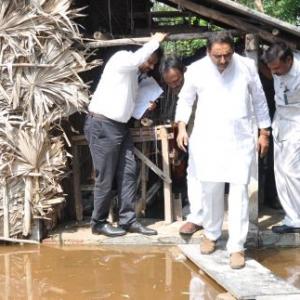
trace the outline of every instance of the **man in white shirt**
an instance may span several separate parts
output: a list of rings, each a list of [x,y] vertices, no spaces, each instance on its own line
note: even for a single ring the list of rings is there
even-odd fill
[[[118,236],[123,235],[127,232],[134,232],[149,235],[158,234],[155,230],[145,227],[136,220],[135,207],[137,181],[137,167],[133,151],[133,144],[128,124],[133,112],[138,89],[139,77],[144,74],[154,69],[160,58],[161,51],[158,44],[163,41],[167,34],[157,33],[152,36],[149,42],[135,52],[125,51],[119,51],[110,58],[105,67],[101,78],[88,108],[89,112],[84,128],[85,135],[88,141],[95,171],[94,206],[91,221],[92,234],[103,234],[107,236]],[[112,199],[112,186],[115,179],[117,184],[119,221],[118,226],[112,226],[107,220]]]
[[[295,53],[283,42],[272,44],[265,52],[263,57],[273,75],[274,81],[276,110],[272,126],[273,127],[274,149],[274,168],[277,191],[279,199],[286,214],[282,225],[272,227],[272,231],[276,233],[287,233],[300,232],[300,55]]]
[[[180,93],[176,113],[179,131],[177,141],[180,148],[184,150],[189,142],[189,154],[188,175],[198,179],[198,196],[203,206],[203,218],[204,236],[200,245],[201,254],[210,254],[216,249],[216,242],[221,235],[224,212],[224,190],[225,182],[230,182],[230,188],[228,202],[228,222],[229,238],[227,244],[227,250],[230,255],[230,268],[241,268],[245,266],[244,245],[247,236],[249,220],[248,203],[248,185],[250,177],[250,167],[255,156],[255,134],[252,128],[252,106],[257,125],[260,129],[260,135],[258,139],[257,148],[261,156],[266,155],[268,148],[270,119],[266,99],[257,72],[254,61],[234,53],[234,43],[232,37],[224,32],[219,32],[208,39],[207,50],[207,56],[190,65],[185,74],[185,81]],[[189,139],[186,128],[196,96],[198,100],[193,130]]]

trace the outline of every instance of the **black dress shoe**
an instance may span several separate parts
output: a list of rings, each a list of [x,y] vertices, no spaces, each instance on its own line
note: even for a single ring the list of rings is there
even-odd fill
[[[127,226],[122,226],[122,228],[128,232],[133,233],[139,233],[145,235],[157,235],[157,231],[153,229],[148,228],[144,226],[140,223],[139,222],[135,222]]]
[[[120,227],[115,227],[108,223],[98,223],[94,225],[93,225],[91,229],[93,234],[102,234],[106,236],[111,237],[121,236],[126,234],[126,231]]]
[[[300,233],[300,228],[298,227],[293,227],[285,225],[282,225],[278,226],[273,226],[272,228],[272,232],[275,233],[281,234],[288,233]]]

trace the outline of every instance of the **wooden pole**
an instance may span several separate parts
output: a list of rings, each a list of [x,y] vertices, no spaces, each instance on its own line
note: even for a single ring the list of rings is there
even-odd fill
[[[112,47],[116,46],[133,45],[140,45],[145,43],[149,41],[151,37],[134,37],[132,38],[126,38],[110,40],[105,40],[90,42],[87,45],[88,47],[93,48]],[[216,32],[197,32],[193,33],[181,33],[171,34],[167,37],[166,41],[188,40],[197,39],[206,39],[215,33]],[[229,32],[234,36],[239,36],[243,33],[242,32],[237,30],[226,30]]]
[[[250,180],[248,187],[249,203],[249,231],[252,235],[253,239],[252,240],[256,246],[258,246],[259,240],[258,216],[259,210],[259,180],[258,167],[259,159],[257,151],[256,156],[255,162],[253,162],[252,172]],[[245,37],[245,50],[246,56],[254,60],[257,66],[258,62],[258,50],[259,40],[258,35],[252,34],[247,34]],[[257,126],[253,121],[253,132],[259,133]],[[256,134],[255,138],[257,141],[258,134]]]
[[[163,171],[166,177],[170,177],[169,155],[168,134],[167,129],[163,127],[160,129],[161,141],[162,155],[162,159]],[[168,223],[172,223],[173,219],[172,206],[172,191],[171,184],[165,181],[164,182],[164,198],[165,222]]]
[[[33,187],[32,178],[29,176],[28,175],[25,179],[25,186],[24,205],[24,209],[23,228],[23,234],[24,236],[28,236],[30,234],[31,230],[31,203],[33,191]]]
[[[79,153],[78,149],[79,150],[77,145],[73,145],[72,148],[73,159],[72,163],[73,167],[72,166],[73,174],[74,196],[75,202],[75,208],[76,220],[78,221],[82,221],[83,217],[82,199],[81,195],[80,180],[80,172]]]
[[[2,191],[3,207],[3,234],[5,238],[9,238],[9,204],[7,188],[7,183],[5,182],[2,187]]]

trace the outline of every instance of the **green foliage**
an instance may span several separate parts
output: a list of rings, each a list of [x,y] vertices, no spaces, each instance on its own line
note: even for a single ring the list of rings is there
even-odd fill
[[[272,16],[288,22],[294,24],[299,24],[300,22],[300,0],[263,0],[263,2],[265,13]],[[249,7],[254,8],[254,0],[238,0],[239,3],[246,5]]]

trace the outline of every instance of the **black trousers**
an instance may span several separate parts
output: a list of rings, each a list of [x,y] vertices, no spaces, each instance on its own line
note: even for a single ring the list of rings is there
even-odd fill
[[[133,144],[128,125],[124,123],[117,122],[100,115],[94,116],[88,115],[84,127],[84,132],[89,145],[95,171],[94,204],[94,209],[92,214],[91,223],[92,226],[98,223],[103,223],[107,220],[112,199],[112,187],[114,180],[116,180],[118,197],[119,221],[119,225],[130,225],[136,220],[135,205],[137,185],[137,165],[133,151]]]

